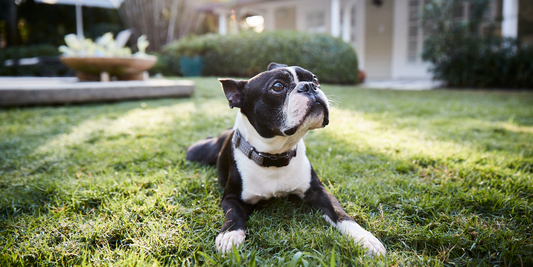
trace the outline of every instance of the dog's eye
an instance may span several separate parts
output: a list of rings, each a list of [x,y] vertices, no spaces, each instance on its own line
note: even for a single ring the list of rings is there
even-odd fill
[[[319,85],[319,81],[317,77],[314,77],[313,79],[313,83],[317,85]]]
[[[285,88],[283,84],[279,82],[276,82],[271,88],[272,90],[276,92],[280,92],[284,90],[284,88]]]

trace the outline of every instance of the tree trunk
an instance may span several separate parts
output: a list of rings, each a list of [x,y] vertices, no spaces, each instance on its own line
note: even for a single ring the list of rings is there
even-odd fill
[[[166,41],[167,43],[171,42],[174,38],[174,31],[177,17],[178,13],[178,8],[179,0],[173,0],[171,11],[171,13],[168,30],[167,35],[167,39]]]
[[[8,5],[7,9],[8,9],[6,13],[7,17],[6,19],[7,25],[6,32],[7,30],[7,46],[18,46],[20,43],[20,39],[19,32],[17,28],[18,20],[17,11],[17,7],[14,1],[15,0],[7,0]]]
[[[132,35],[135,39],[142,35],[146,35],[150,45],[146,51],[158,51],[166,44],[174,40],[176,36],[182,37],[194,33],[204,21],[205,15],[195,11],[195,7],[207,2],[204,0],[153,0],[149,1],[143,0],[125,0],[119,10],[119,13],[125,25],[133,31]]]

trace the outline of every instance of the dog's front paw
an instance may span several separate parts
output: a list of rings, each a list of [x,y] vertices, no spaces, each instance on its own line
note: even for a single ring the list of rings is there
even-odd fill
[[[236,230],[234,231],[230,231],[221,233],[217,236],[216,241],[215,240],[217,250],[222,253],[227,253],[225,252],[231,251],[233,244],[237,247],[243,242],[245,238],[245,234],[244,230]]]
[[[352,237],[356,243],[357,243],[368,249],[364,252],[368,256],[377,256],[386,254],[386,250],[382,243],[373,235],[369,232],[365,230],[360,226],[356,223],[351,221],[345,221],[338,223],[337,227],[338,227],[340,231]]]
[[[386,254],[386,250],[382,243],[374,236],[369,233],[365,235],[353,236],[353,238],[355,242],[363,246],[367,249],[365,253],[368,256],[377,256],[384,255]]]

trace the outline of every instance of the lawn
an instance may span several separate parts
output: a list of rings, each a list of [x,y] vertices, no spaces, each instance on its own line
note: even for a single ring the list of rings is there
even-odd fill
[[[247,239],[242,249],[223,256],[215,252],[214,241],[224,219],[220,205],[222,191],[217,182],[215,169],[185,162],[184,149],[198,139],[215,135],[232,125],[236,110],[230,110],[215,78],[198,78],[193,98],[152,100],[67,106],[0,109],[0,266],[45,265],[63,266],[80,265],[109,266],[195,265],[352,266],[533,266],[533,93],[439,90],[417,92],[362,89],[350,86],[323,85],[323,90],[335,102],[329,127],[311,132],[306,138],[308,155],[327,189],[337,197],[348,213],[383,242],[389,253],[383,258],[363,257],[363,250],[328,225],[316,211],[291,198],[276,199],[266,203],[250,217],[247,223]]]

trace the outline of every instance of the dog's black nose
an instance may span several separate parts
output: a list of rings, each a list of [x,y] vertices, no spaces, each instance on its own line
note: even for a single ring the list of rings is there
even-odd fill
[[[313,83],[304,83],[303,85],[299,86],[297,90],[299,91],[297,92],[303,92],[301,93],[309,92],[313,90],[316,90]]]

